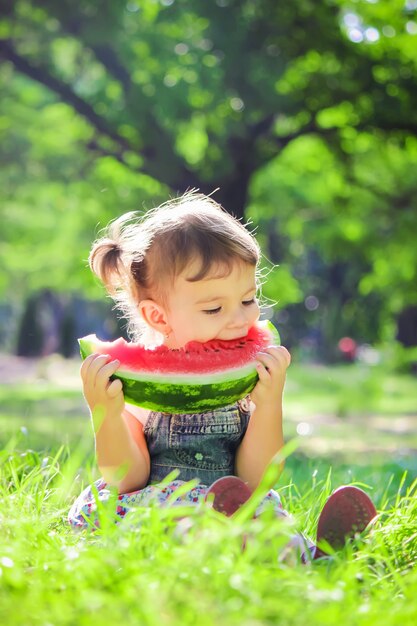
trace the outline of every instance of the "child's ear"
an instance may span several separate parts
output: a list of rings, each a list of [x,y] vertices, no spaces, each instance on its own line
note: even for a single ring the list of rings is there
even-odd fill
[[[168,324],[166,312],[164,308],[151,299],[141,300],[138,306],[139,312],[143,319],[150,327],[164,335],[170,334],[171,330]]]

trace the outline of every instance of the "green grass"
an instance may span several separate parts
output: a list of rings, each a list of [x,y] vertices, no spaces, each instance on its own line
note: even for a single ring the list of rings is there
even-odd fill
[[[403,414],[410,414],[417,415],[417,393],[416,376],[401,374],[387,370],[386,365],[368,366],[363,364],[351,365],[333,365],[335,366],[293,364],[288,372],[287,389],[287,395],[291,410],[299,410],[303,413],[309,414],[315,408],[324,413],[332,413],[340,417],[345,417],[357,414],[363,415],[375,413],[388,417]]]
[[[126,625],[147,624],[187,625],[196,623],[205,625],[304,624],[334,625],[338,623],[363,625],[413,623],[417,616],[415,599],[417,544],[417,510],[416,485],[401,486],[389,496],[383,484],[374,485],[374,494],[381,516],[373,531],[327,561],[304,566],[298,563],[281,563],[278,558],[286,542],[296,529],[313,534],[320,508],[338,480],[338,475],[316,473],[298,484],[280,479],[282,498],[294,517],[292,526],[266,515],[264,519],[252,520],[250,508],[244,507],[235,519],[228,519],[210,510],[187,508],[139,509],[118,527],[114,526],[112,511],[105,508],[101,511],[102,531],[74,533],[67,526],[65,520],[70,498],[78,492],[81,482],[73,478],[80,459],[63,450],[54,457],[44,457],[34,452],[23,455],[13,448],[3,450],[1,457],[0,622],[8,626],[47,624],[60,625],[109,624],[120,622]],[[193,523],[188,533],[182,536],[178,530],[177,517],[186,517]],[[247,536],[247,549],[242,550],[242,539]],[[388,476],[381,475],[382,483],[389,483]],[[273,471],[266,483],[275,477]]]
[[[417,505],[416,456],[412,446],[402,451],[403,435],[394,425],[415,416],[414,379],[373,371],[359,373],[357,368],[305,368],[293,367],[286,396],[287,436],[290,440],[301,422],[309,426],[309,433],[299,438],[279,481],[274,467],[266,474],[262,492],[274,483],[294,520],[288,524],[267,515],[252,521],[250,505],[243,507],[235,519],[228,519],[208,509],[168,507],[139,509],[115,527],[112,507],[102,507],[100,532],[73,532],[65,521],[72,499],[97,476],[90,427],[80,392],[50,385],[0,388],[0,624],[7,626],[108,624],[147,625],[259,626],[264,624],[373,626],[378,623],[388,626],[415,624],[417,619],[415,592],[417,584]],[[380,515],[372,531],[326,561],[304,566],[297,562],[283,563],[278,559],[288,538],[298,529],[314,537],[318,515],[329,493],[342,483],[363,486],[372,495]],[[384,393],[370,394],[367,377],[376,378]],[[190,520],[189,533],[179,533],[178,516]],[[334,447],[342,439],[346,449]],[[361,440],[365,450],[352,445]],[[248,538],[242,551],[242,537]],[[371,446],[378,440],[378,451]]]

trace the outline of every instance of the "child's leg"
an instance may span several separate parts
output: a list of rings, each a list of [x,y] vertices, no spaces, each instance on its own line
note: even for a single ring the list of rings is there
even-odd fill
[[[212,503],[213,508],[227,516],[231,516],[251,497],[252,493],[247,484],[236,476],[226,476],[215,481],[209,488],[207,492],[206,500]],[[301,534],[296,534],[288,543],[280,556],[280,561],[291,561],[300,560],[302,554],[314,547],[314,544],[308,540]],[[258,518],[267,510],[272,510],[277,517],[290,517],[289,513],[283,509],[279,494],[274,490],[270,490],[262,500],[255,511],[254,518]],[[243,548],[245,548],[248,539],[245,535],[243,542]]]
[[[183,486],[185,482],[181,480],[174,480],[164,485],[149,485],[143,489],[128,493],[118,495],[116,499],[115,516],[115,523],[119,522],[133,509],[138,506],[165,505],[168,499],[172,500],[173,505],[191,504],[196,505],[203,501],[207,490],[206,486],[198,484],[175,500],[172,496],[178,488]],[[98,528],[100,525],[98,509],[100,504],[108,501],[111,496],[111,491],[104,479],[100,479],[83,490],[73,504],[68,515],[68,520],[71,526],[78,529],[93,528]]]
[[[317,532],[317,543],[324,540],[334,549],[342,548],[347,540],[364,531],[377,514],[374,504],[367,494],[359,488],[350,486],[343,486],[335,490],[327,501],[319,517]],[[242,480],[234,476],[226,476],[216,481],[208,489],[206,499],[213,499],[213,508],[229,516],[233,515],[251,496],[251,491]],[[285,560],[296,551],[303,562],[327,556],[325,552],[300,533],[294,536],[284,551],[281,560]],[[282,507],[279,496],[274,490],[270,490],[257,509],[255,517],[259,516],[267,507],[272,506],[277,515],[288,517],[289,515]]]
[[[103,479],[99,479],[84,489],[72,505],[68,514],[68,521],[71,526],[76,529],[95,528],[99,527],[96,498],[106,502],[110,496],[110,492],[107,487],[107,485]]]

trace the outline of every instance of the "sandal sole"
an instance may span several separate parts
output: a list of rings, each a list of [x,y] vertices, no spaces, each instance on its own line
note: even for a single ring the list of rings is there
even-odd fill
[[[343,486],[334,491],[325,504],[319,518],[317,530],[317,542],[324,540],[333,548],[338,548],[343,547],[347,539],[353,538],[356,534],[364,531],[369,524],[376,516],[377,512],[372,501],[365,492],[357,487],[349,486]]]
[[[252,492],[248,486],[242,480],[235,476],[227,476],[219,479],[211,485],[205,497],[205,501],[211,500],[214,495],[212,507],[217,511],[229,517],[235,513],[251,496]]]

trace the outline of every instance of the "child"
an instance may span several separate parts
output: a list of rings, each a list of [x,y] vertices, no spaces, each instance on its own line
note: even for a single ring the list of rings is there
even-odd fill
[[[107,235],[94,243],[89,259],[91,269],[101,280],[127,319],[132,338],[150,347],[164,343],[169,349],[179,349],[190,341],[229,340],[244,337],[261,315],[258,301],[260,249],[255,239],[241,223],[227,213],[211,198],[195,192],[190,192],[149,212],[141,219],[132,213],[122,217],[111,224]],[[259,482],[270,461],[283,446],[282,399],[286,374],[291,358],[284,346],[272,346],[258,354],[257,370],[259,379],[250,396],[231,406],[185,417],[194,426],[193,435],[185,436],[176,431],[176,416],[151,411],[125,403],[120,380],[110,380],[120,364],[103,355],[90,355],[81,366],[84,394],[93,419],[97,460],[103,478],[95,483],[99,500],[109,498],[108,484],[117,487],[119,495],[118,516],[123,517],[132,505],[157,501],[162,503],[185,481],[198,478],[199,484],[178,501],[200,503],[211,493],[214,507],[231,515],[250,495]],[[86,527],[88,518],[95,524],[95,496],[89,486],[70,508],[69,521],[74,527]],[[278,494],[271,489],[261,505],[274,507],[278,514],[284,514]],[[179,476],[161,489],[156,485],[174,470],[179,470]],[[219,436],[207,435],[213,425],[227,424],[233,428],[215,428]]]

